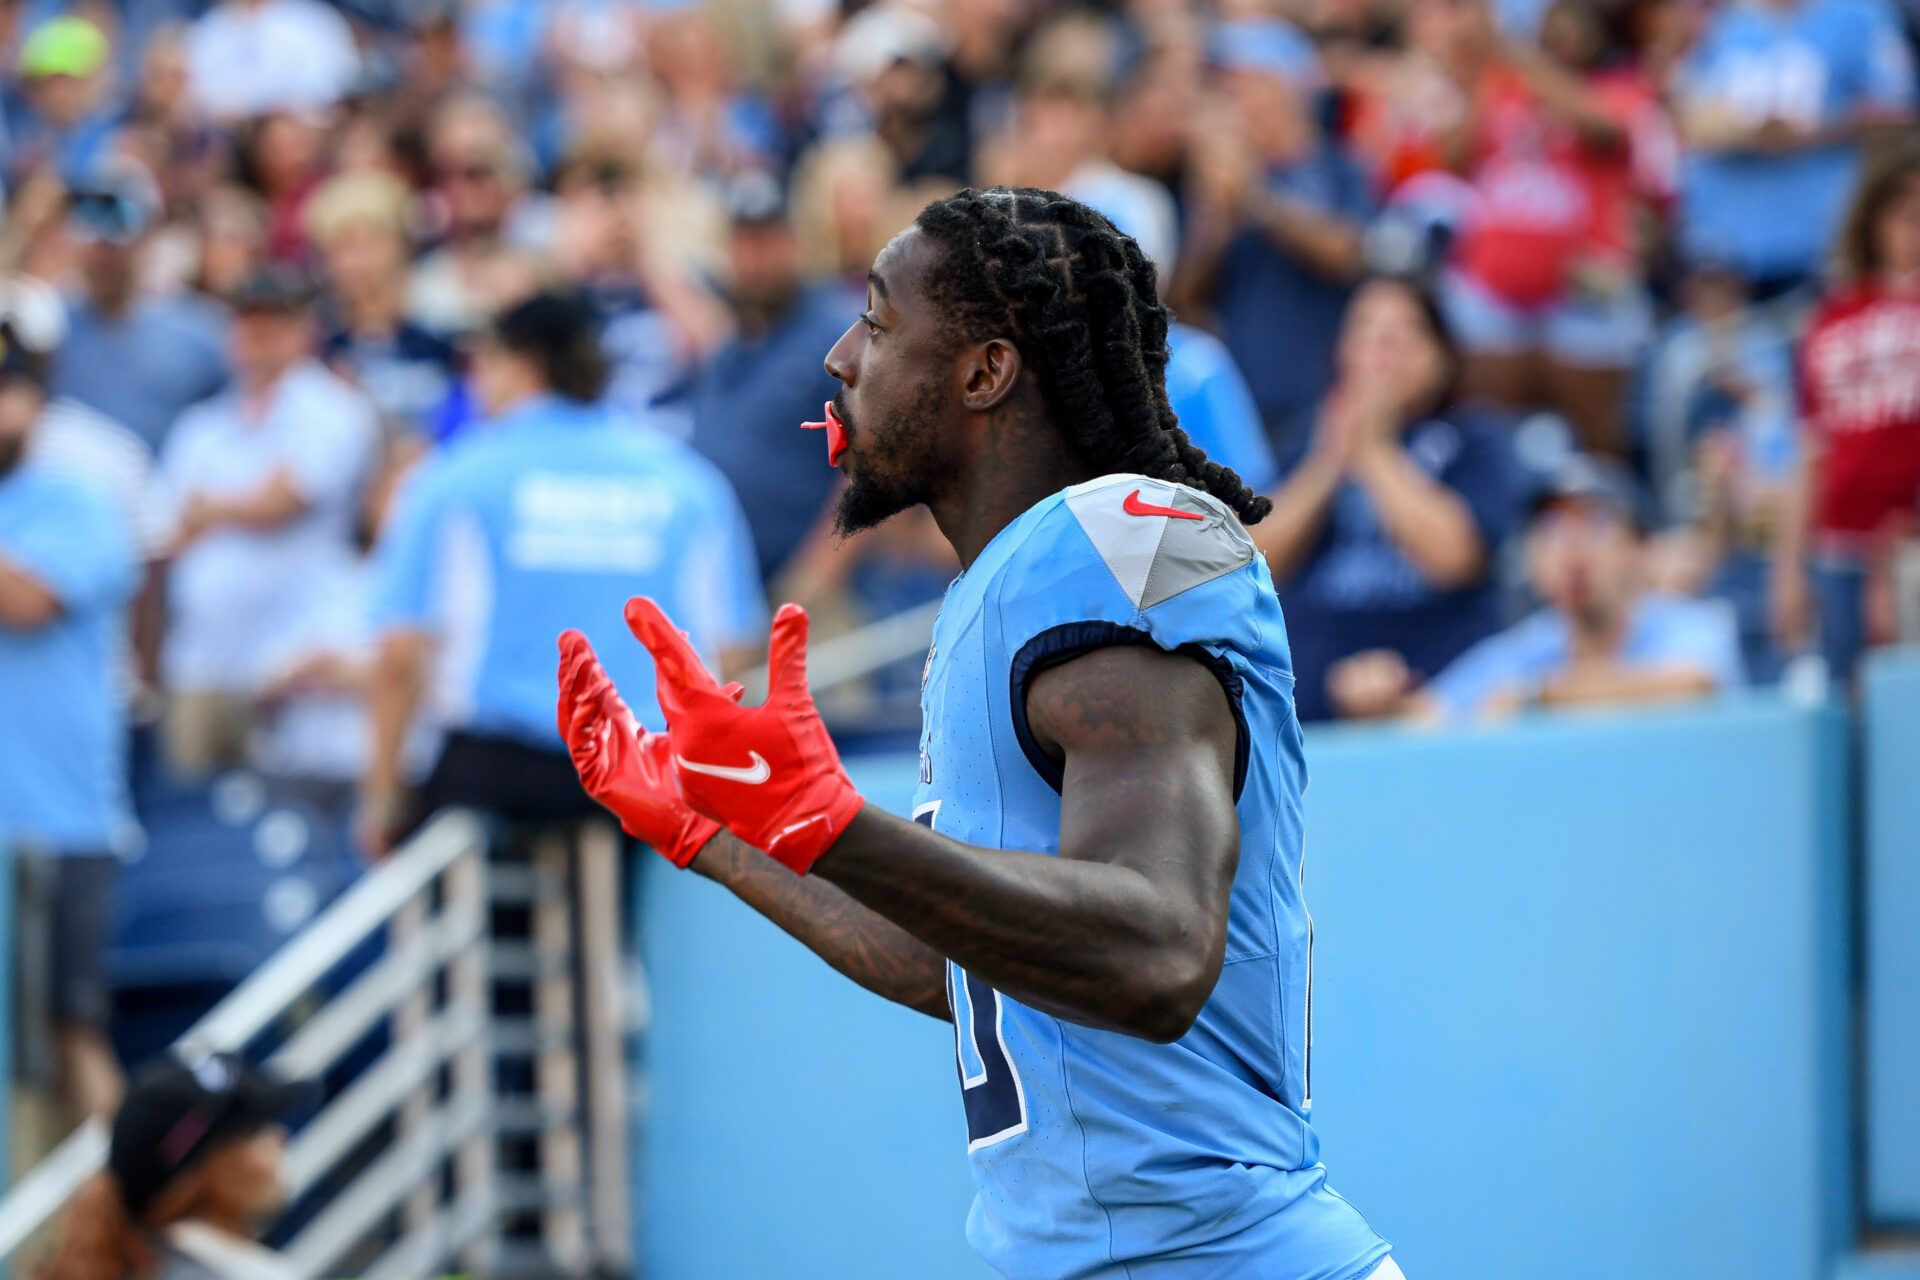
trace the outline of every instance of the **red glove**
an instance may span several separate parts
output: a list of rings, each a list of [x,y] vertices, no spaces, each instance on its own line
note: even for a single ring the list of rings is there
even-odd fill
[[[850,824],[865,802],[850,782],[807,688],[805,666],[807,615],[798,605],[783,605],[772,623],[769,657],[770,691],[762,707],[742,708],[715,681],[689,643],[651,599],[636,596],[625,608],[629,627],[655,658],[659,700],[668,720],[674,770],[687,804],[722,821],[731,832],[803,875]]]
[[[639,725],[598,660],[585,636],[574,629],[560,635],[558,726],[584,788],[591,797],[614,814],[627,833],[651,846],[677,867],[685,868],[720,828],[718,824],[688,807],[678,794],[670,761],[667,735],[649,732]]]

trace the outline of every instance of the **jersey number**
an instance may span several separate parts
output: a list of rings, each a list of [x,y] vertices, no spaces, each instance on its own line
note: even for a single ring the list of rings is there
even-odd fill
[[[948,996],[955,1028],[957,1064],[967,1122],[970,1152],[990,1146],[1027,1131],[1023,1085],[1002,1039],[1002,996],[984,981],[949,962],[948,969]],[[940,804],[936,801],[917,808],[913,818],[932,828]]]

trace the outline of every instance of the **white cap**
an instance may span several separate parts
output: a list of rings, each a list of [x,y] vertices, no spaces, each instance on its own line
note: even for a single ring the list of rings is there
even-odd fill
[[[927,62],[937,61],[945,52],[947,43],[939,25],[928,15],[911,9],[888,5],[878,5],[862,10],[844,25],[834,46],[833,67],[842,80],[859,85],[875,78],[897,62],[905,60]]]

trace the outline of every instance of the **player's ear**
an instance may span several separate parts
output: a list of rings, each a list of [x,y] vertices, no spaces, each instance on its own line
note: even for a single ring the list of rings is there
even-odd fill
[[[991,410],[1008,397],[1018,380],[1022,367],[1020,352],[1011,342],[1001,338],[993,338],[966,348],[963,357],[963,404],[968,410],[982,412]]]

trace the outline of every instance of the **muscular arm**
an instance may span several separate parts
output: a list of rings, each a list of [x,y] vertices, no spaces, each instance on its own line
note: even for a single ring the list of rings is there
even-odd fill
[[[1037,675],[1028,693],[1028,720],[1042,749],[1063,763],[1060,857],[972,847],[868,806],[813,868],[852,897],[1000,990],[1032,1006],[1080,1023],[1168,1042],[1184,1034],[1213,990],[1224,955],[1228,902],[1238,857],[1238,826],[1232,791],[1235,726],[1221,686],[1197,661],[1144,646],[1101,648]]]
[[[817,876],[799,877],[724,830],[705,846],[691,864],[693,870],[717,882],[826,961],[832,968],[874,993],[944,1021],[951,1017],[946,994],[946,963],[943,955]]]

